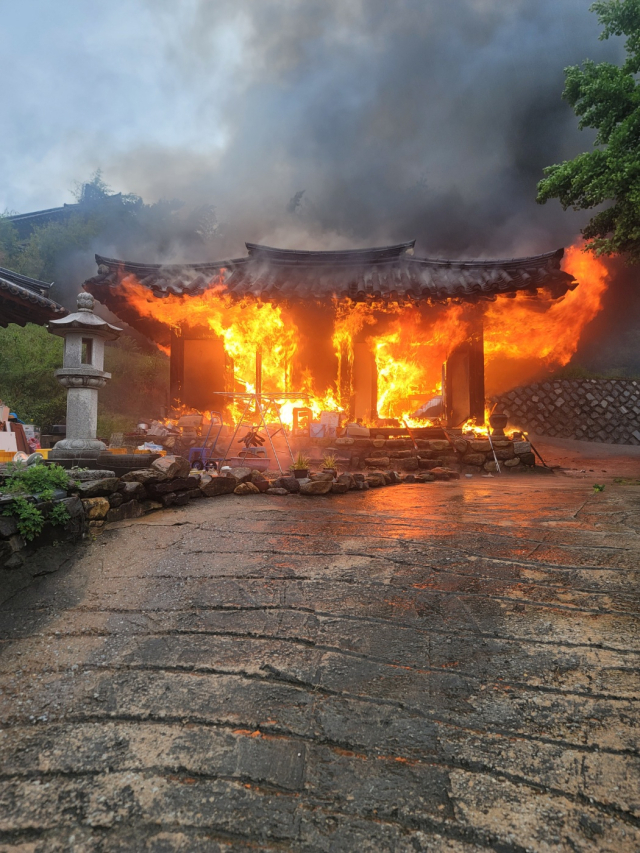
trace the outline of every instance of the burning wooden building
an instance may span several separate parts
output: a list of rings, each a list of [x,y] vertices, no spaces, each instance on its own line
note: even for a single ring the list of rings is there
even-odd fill
[[[171,401],[200,410],[219,408],[220,392],[285,393],[289,399],[313,400],[317,409],[338,409],[366,423],[382,418],[407,418],[442,389],[447,424],[456,427],[471,419],[484,420],[484,329],[488,306],[503,298],[543,307],[560,300],[577,286],[575,278],[561,267],[564,250],[515,259],[460,261],[414,257],[414,241],[380,248],[333,251],[288,250],[247,243],[248,256],[215,263],[169,265],[136,263],[97,256],[98,274],[84,283],[85,288],[119,317],[171,354]]]

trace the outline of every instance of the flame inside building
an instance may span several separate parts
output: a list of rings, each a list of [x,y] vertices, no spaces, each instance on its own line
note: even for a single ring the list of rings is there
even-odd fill
[[[99,274],[85,283],[85,288],[126,322],[150,338],[171,356],[171,403],[202,411],[226,407],[237,416],[233,393],[281,394],[281,417],[290,423],[295,406],[308,406],[315,411],[339,411],[366,424],[392,419],[421,423],[416,413],[430,399],[442,393],[445,421],[453,428],[471,420],[483,423],[486,391],[493,393],[523,381],[542,369],[565,365],[576,350],[582,328],[598,313],[606,283],[605,265],[575,247],[532,257],[505,260],[451,261],[413,257],[413,242],[375,249],[323,252],[294,251],[247,244],[248,257],[218,263],[168,266],[133,263],[96,256]]]

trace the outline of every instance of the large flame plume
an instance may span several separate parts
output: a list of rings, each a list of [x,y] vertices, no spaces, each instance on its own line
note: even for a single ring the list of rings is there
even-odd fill
[[[523,292],[480,305],[454,304],[411,306],[388,303],[336,303],[333,341],[340,374],[354,363],[354,342],[364,342],[375,359],[378,377],[378,417],[414,421],[410,416],[419,405],[441,390],[441,366],[453,349],[469,337],[481,312],[483,316],[486,366],[497,365],[508,376],[507,364],[520,364],[525,360],[539,371],[548,371],[567,364],[577,349],[583,328],[599,313],[608,279],[606,265],[577,245],[566,251],[563,267],[577,279],[579,287],[557,300],[541,291],[536,297]],[[300,394],[299,399],[282,400],[281,418],[291,424],[293,407],[308,404],[316,414],[322,410],[340,410],[340,391],[336,384],[328,388],[315,388],[313,374],[307,372],[295,388],[291,387],[291,368],[297,349],[298,332],[285,306],[251,300],[235,301],[225,292],[224,277],[212,281],[210,289],[199,295],[171,295],[158,299],[131,274],[121,282],[121,293],[140,317],[150,317],[181,333],[204,327],[222,338],[226,352],[234,361],[234,391],[255,392],[256,350],[262,351],[262,392]]]

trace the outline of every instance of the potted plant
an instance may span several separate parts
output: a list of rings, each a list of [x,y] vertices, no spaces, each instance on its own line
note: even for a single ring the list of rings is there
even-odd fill
[[[307,478],[309,474],[309,462],[311,461],[300,452],[299,452],[292,466],[292,470],[295,477],[299,479]]]
[[[337,474],[337,461],[336,457],[332,454],[328,454],[323,457],[323,473],[331,473],[335,477]]]

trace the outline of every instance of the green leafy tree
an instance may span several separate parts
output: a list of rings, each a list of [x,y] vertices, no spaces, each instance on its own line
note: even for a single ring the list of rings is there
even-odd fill
[[[565,69],[565,87],[563,95],[580,119],[579,127],[596,129],[594,149],[575,158],[545,169],[545,178],[539,183],[537,201],[542,203],[555,198],[559,199],[564,209],[592,209],[612,201],[609,206],[594,215],[582,232],[587,242],[587,248],[599,255],[622,254],[631,263],[640,263],[640,83],[637,76],[640,71],[640,0],[601,0],[591,6],[603,27],[600,39],[605,40],[612,36],[626,36],[625,49],[627,58],[621,66],[605,62],[584,61],[582,67],[574,66]]]

